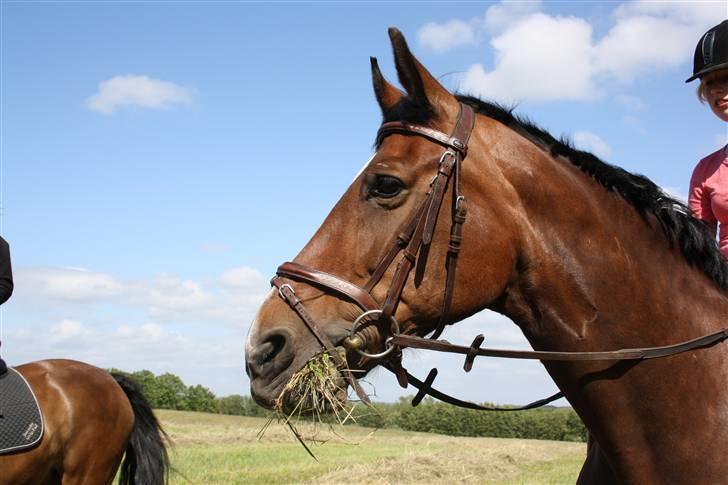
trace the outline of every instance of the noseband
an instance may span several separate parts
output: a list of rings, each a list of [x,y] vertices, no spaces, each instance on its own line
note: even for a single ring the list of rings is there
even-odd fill
[[[459,346],[438,339],[446,324],[452,300],[457,262],[462,240],[462,229],[466,216],[466,201],[460,190],[460,166],[467,154],[467,144],[474,126],[475,114],[470,106],[460,103],[460,114],[451,135],[429,128],[402,122],[387,122],[382,124],[377,135],[377,146],[388,136],[395,134],[423,137],[446,148],[437,160],[437,172],[423,201],[390,248],[380,261],[366,284],[362,287],[334,275],[298,263],[286,262],[279,267],[270,283],[277,288],[279,296],[294,310],[322,347],[328,351],[362,402],[370,404],[368,397],[348,368],[344,358],[336,350],[334,345],[308,312],[290,283],[286,283],[284,279],[306,283],[357,305],[363,312],[353,323],[349,336],[340,343],[347,349],[378,362],[396,374],[399,384],[405,388],[411,384],[420,390],[413,400],[415,406],[428,394],[448,403],[473,409],[514,411],[539,407],[564,396],[560,392],[524,406],[509,408],[494,408],[458,400],[431,387],[438,370],[432,369],[423,383],[405,370],[401,363],[401,348],[408,347],[462,354],[466,355],[464,370],[470,372],[475,356],[487,356],[526,359],[570,361],[583,360],[642,360],[667,356],[714,344],[728,338],[728,329],[683,343],[662,347],[643,348],[598,352],[554,352],[507,350],[480,348],[485,337],[478,335],[469,347]],[[453,183],[450,236],[446,258],[446,272],[444,296],[437,326],[429,340],[404,334],[394,316],[410,272],[417,264],[419,272],[424,270],[441,206],[451,179]],[[370,294],[399,254],[402,253],[384,301],[381,305]],[[383,336],[385,349],[378,353],[370,353],[365,350],[379,335]]]

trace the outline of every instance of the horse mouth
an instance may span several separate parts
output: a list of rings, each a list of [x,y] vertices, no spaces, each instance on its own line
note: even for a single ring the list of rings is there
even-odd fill
[[[341,359],[336,359],[327,351],[320,352],[312,357],[297,371],[293,373],[282,389],[274,403],[274,411],[287,416],[296,415],[316,415],[335,414],[346,406],[348,398],[348,384],[343,375],[344,370],[340,362],[346,362],[344,348],[338,347],[333,351],[338,353]]]
[[[339,360],[332,357],[330,352],[313,342],[295,352],[281,351],[277,358],[271,359],[266,357],[265,346],[259,346],[254,350],[246,352],[246,370],[250,378],[251,395],[257,404],[267,409],[286,414],[294,413],[307,414],[326,414],[341,408],[347,402],[349,382],[345,375],[351,373],[354,378],[362,378],[377,364],[354,351],[345,349],[342,342],[349,336],[349,332],[340,330],[326,335],[335,346],[334,351],[338,354]],[[333,360],[338,360],[338,365]]]
[[[256,403],[263,408],[270,410],[274,409],[277,397],[281,394],[282,390],[285,386],[287,381],[283,380],[283,374],[277,376],[272,382],[265,382],[260,378],[251,379],[250,386],[251,396]]]
[[[288,416],[292,414],[308,415],[317,414],[330,414],[343,408],[348,399],[348,383],[344,375],[344,370],[350,370],[351,355],[347,355],[343,347],[339,346],[334,349],[341,358],[336,360],[329,351],[324,350],[318,352],[302,363],[297,359],[285,369],[272,375],[253,377],[250,382],[251,395],[258,405]],[[355,377],[364,373],[354,371]]]

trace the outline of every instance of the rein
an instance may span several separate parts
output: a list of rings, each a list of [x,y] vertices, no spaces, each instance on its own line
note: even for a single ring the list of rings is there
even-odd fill
[[[396,134],[423,137],[446,148],[437,161],[438,170],[422,203],[378,264],[367,283],[362,287],[331,274],[293,262],[286,262],[280,266],[270,283],[278,289],[278,294],[300,318],[322,347],[329,352],[346,379],[364,403],[370,404],[370,400],[331,341],[307,311],[290,284],[283,279],[301,282],[323,289],[358,306],[364,311],[353,323],[350,334],[339,345],[379,363],[395,374],[400,385],[405,389],[410,384],[419,390],[411,404],[416,407],[426,395],[457,406],[480,410],[511,411],[530,409],[544,405],[565,396],[560,392],[521,407],[505,408],[483,406],[454,398],[432,387],[438,369],[432,369],[424,382],[408,373],[401,364],[403,348],[417,348],[465,355],[464,371],[469,372],[476,356],[543,360],[576,361],[644,360],[670,356],[698,348],[707,347],[728,339],[728,329],[674,345],[595,352],[555,352],[480,348],[485,336],[477,335],[469,347],[455,345],[443,340],[437,340],[446,325],[452,299],[457,262],[462,240],[462,229],[467,213],[465,197],[460,192],[460,166],[467,154],[467,144],[475,122],[475,113],[470,106],[460,103],[460,114],[451,135],[429,128],[402,122],[384,122],[377,133],[377,145],[389,135]],[[417,265],[423,272],[439,214],[450,181],[452,181],[451,223],[450,236],[446,258],[446,278],[440,317],[432,335],[429,339],[403,334],[394,315],[410,272]],[[379,305],[370,293],[400,253],[402,253],[383,304]],[[377,353],[364,351],[379,335],[385,336],[384,351]]]

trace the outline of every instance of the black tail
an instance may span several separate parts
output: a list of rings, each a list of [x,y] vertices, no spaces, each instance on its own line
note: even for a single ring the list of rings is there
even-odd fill
[[[167,484],[170,465],[165,443],[169,439],[161,427],[148,402],[139,388],[131,379],[122,374],[112,373],[112,375],[125,393],[132,407],[135,419],[134,425],[121,468],[119,478],[119,485],[162,485]]]

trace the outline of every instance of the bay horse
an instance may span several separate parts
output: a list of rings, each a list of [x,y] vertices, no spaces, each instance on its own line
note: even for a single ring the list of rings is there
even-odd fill
[[[165,483],[169,467],[164,434],[146,399],[134,383],[122,374],[111,374],[101,369],[78,361],[56,359],[32,362],[15,368],[29,383],[43,412],[44,434],[39,444],[30,450],[0,455],[0,485],[23,484],[99,485],[112,483],[119,469],[119,485],[160,485]]]
[[[515,321],[535,351],[603,353],[626,348],[668,346],[721,331],[728,316],[728,268],[711,233],[678,202],[645,177],[608,164],[589,153],[578,150],[504,108],[472,97],[450,94],[411,53],[400,31],[389,29],[402,92],[384,79],[372,57],[373,92],[385,118],[376,141],[376,152],[293,262],[281,266],[272,282],[274,286],[257,313],[246,340],[246,369],[251,381],[251,394],[260,405],[272,407],[292,375],[323,349],[347,349],[339,363],[346,381],[366,400],[353,377],[382,363],[402,375],[397,342],[434,333],[488,307]],[[725,483],[728,469],[728,353],[724,329],[719,339],[681,353],[651,360],[543,360],[543,365],[588,428],[591,439],[579,483]]]

